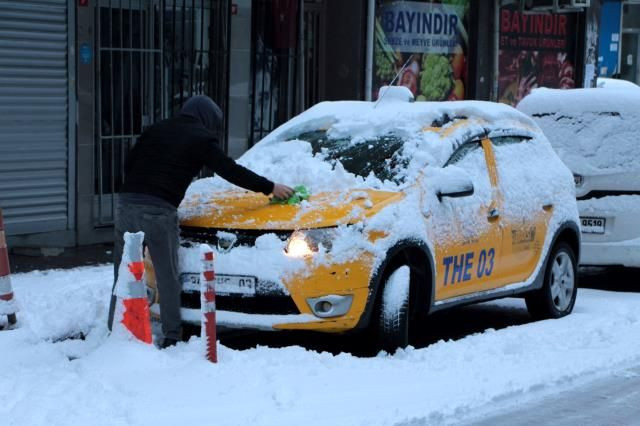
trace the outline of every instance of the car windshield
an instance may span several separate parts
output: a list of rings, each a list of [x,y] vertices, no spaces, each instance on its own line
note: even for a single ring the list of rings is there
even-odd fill
[[[402,171],[408,165],[408,159],[403,157],[402,152],[404,140],[394,135],[387,135],[365,140],[355,141],[350,138],[342,138],[334,139],[327,137],[327,130],[316,130],[302,133],[289,140],[301,140],[311,143],[313,155],[319,155],[334,166],[339,162],[345,170],[359,176],[366,177],[373,173],[379,180],[390,180],[398,183],[403,180]]]

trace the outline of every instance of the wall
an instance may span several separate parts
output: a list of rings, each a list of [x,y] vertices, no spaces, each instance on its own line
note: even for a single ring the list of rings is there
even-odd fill
[[[228,147],[229,155],[236,158],[249,148],[249,139],[251,108],[250,88],[251,74],[251,0],[237,0],[233,2],[231,21],[231,35],[230,58],[228,126],[229,132]]]

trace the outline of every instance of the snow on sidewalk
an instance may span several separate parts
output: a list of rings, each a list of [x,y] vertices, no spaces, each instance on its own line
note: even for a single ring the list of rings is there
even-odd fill
[[[112,274],[111,266],[13,274],[14,291],[21,306],[21,329],[0,332],[0,421],[4,425],[51,425],[90,424],[94,425],[183,424],[206,425],[271,424],[391,424],[402,422],[446,423],[469,417],[491,405],[514,401],[527,395],[549,393],[576,382],[640,361],[640,294],[580,290],[574,314],[564,319],[539,322],[471,335],[457,341],[442,341],[421,349],[408,349],[392,355],[381,354],[373,358],[358,358],[348,354],[334,355],[309,351],[299,347],[275,349],[263,347],[241,351],[220,347],[218,365],[205,362],[199,338],[163,352],[140,344],[106,337],[105,325]],[[523,301],[512,299],[493,303],[524,308]],[[82,332],[87,339],[57,341]]]

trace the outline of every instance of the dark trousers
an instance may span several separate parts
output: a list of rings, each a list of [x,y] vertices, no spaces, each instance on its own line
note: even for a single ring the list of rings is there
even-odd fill
[[[114,289],[122,256],[124,243],[123,237],[125,232],[144,232],[144,242],[149,251],[154,266],[161,307],[161,314],[162,330],[165,337],[180,340],[182,336],[181,329],[180,303],[181,285],[178,274],[179,229],[176,209],[169,205],[165,206],[134,203],[119,200],[116,212],[115,225],[114,258]],[[109,330],[112,328],[116,297],[112,294],[109,312]]]

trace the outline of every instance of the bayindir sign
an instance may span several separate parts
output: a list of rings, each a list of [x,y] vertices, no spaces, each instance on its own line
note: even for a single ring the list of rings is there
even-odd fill
[[[524,14],[508,9],[502,8],[500,15],[500,48],[512,48],[516,49],[520,48],[545,49],[553,48],[558,49],[565,49],[567,46],[567,36],[568,16],[564,14]]]
[[[500,15],[498,97],[499,101],[515,105],[535,87],[566,88],[575,88],[576,14],[524,14],[519,12],[515,5],[501,7]]]

